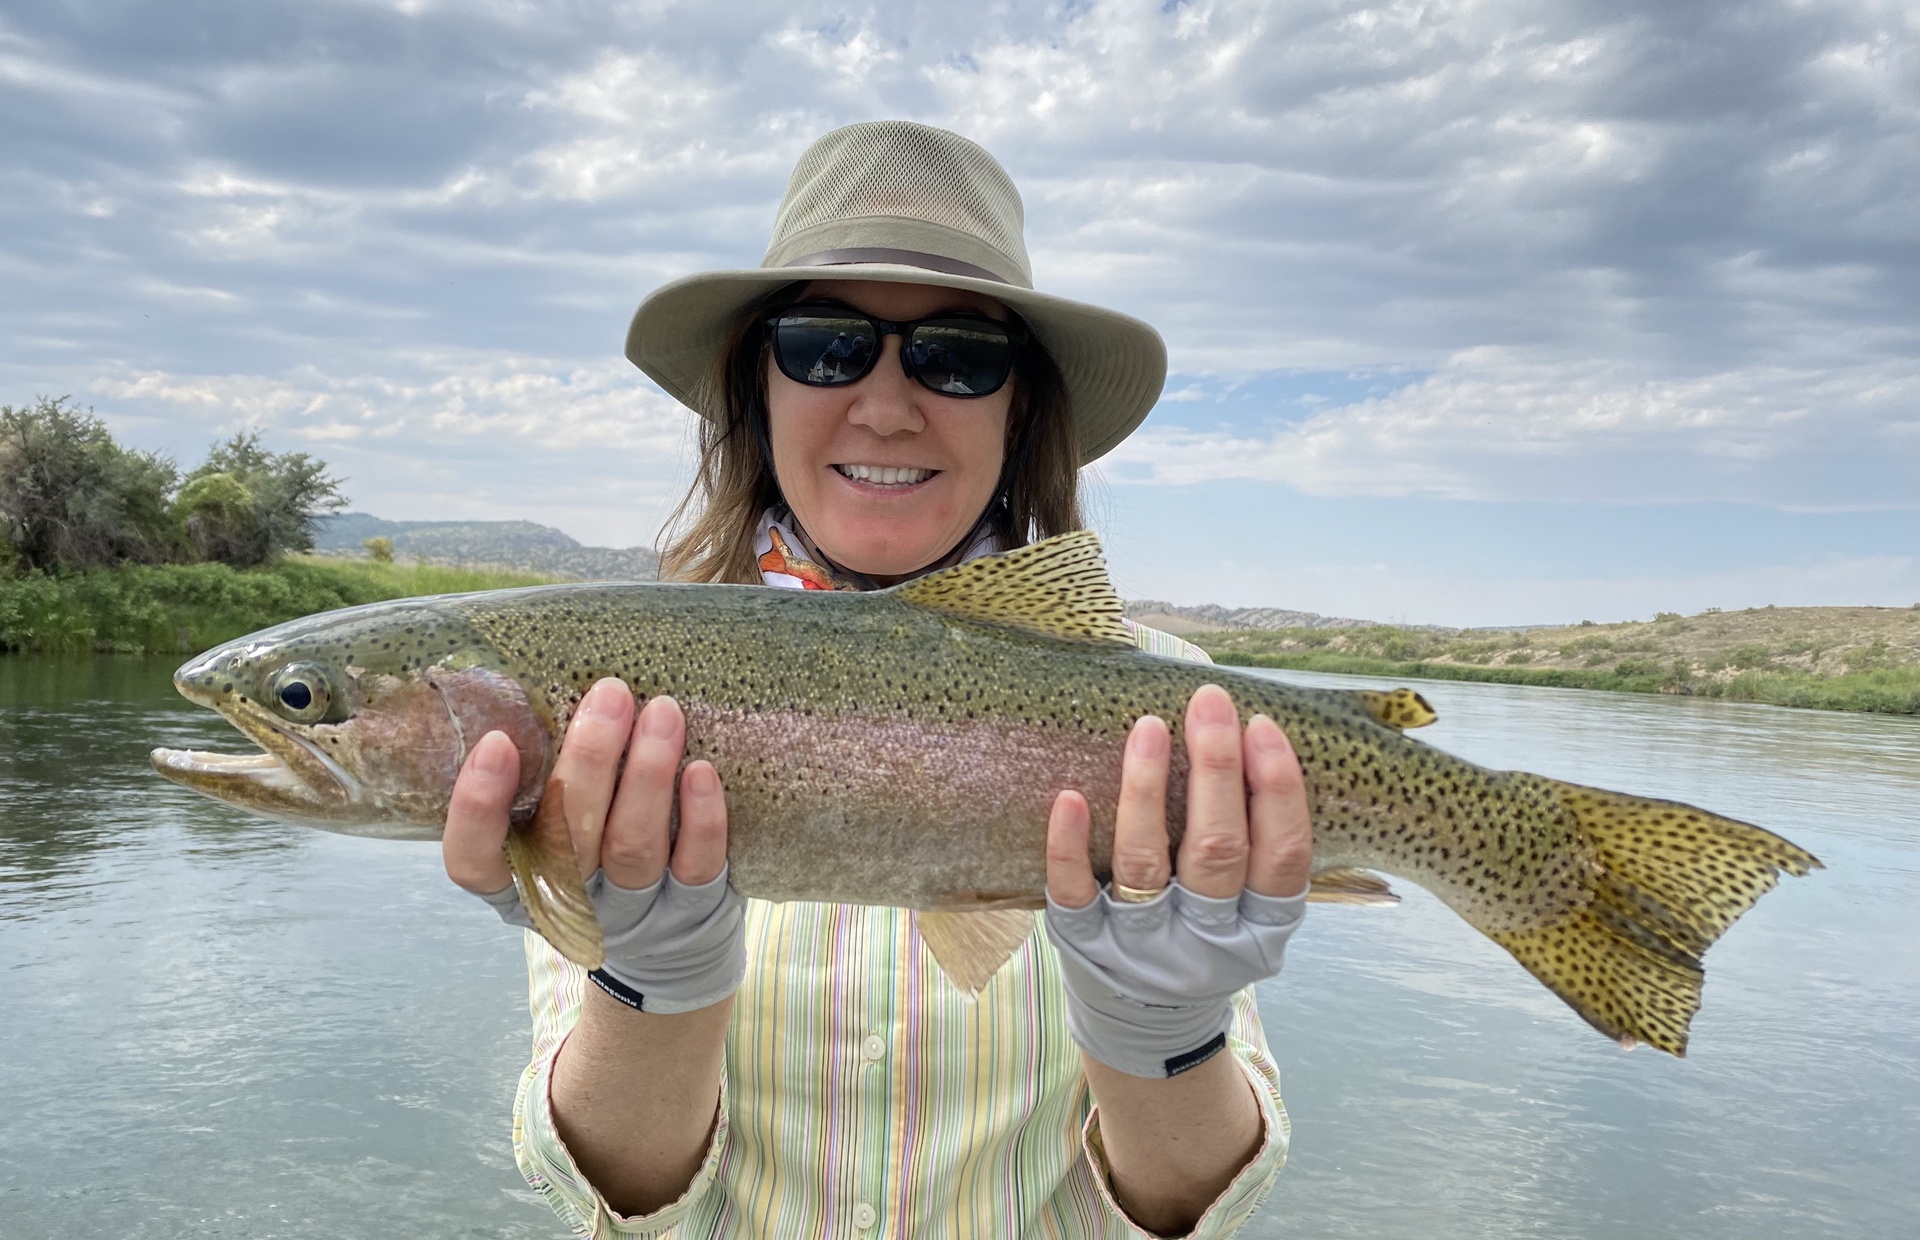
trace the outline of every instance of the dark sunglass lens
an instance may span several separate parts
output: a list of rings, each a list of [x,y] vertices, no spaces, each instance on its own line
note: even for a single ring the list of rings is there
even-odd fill
[[[905,361],[920,383],[936,392],[963,397],[990,395],[1004,385],[1013,363],[1013,345],[1005,329],[994,323],[959,320],[918,325],[906,346]]]
[[[775,357],[783,373],[795,381],[816,386],[836,386],[855,382],[866,374],[876,353],[876,340],[872,324],[863,318],[804,312],[782,315],[772,320]]]

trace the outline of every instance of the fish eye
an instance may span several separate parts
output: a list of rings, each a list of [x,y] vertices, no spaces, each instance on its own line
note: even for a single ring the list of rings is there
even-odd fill
[[[318,723],[326,717],[333,701],[325,670],[311,663],[294,663],[276,673],[269,685],[270,699],[278,713],[295,723]]]

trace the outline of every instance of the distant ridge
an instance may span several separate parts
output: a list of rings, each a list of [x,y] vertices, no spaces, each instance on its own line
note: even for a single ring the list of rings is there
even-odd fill
[[[1124,614],[1140,623],[1181,636],[1202,632],[1240,629],[1267,630],[1296,628],[1319,629],[1361,628],[1375,625],[1374,621],[1320,615],[1316,613],[1276,608],[1245,608],[1231,609],[1215,604],[1184,606],[1153,600],[1126,602]]]
[[[398,558],[447,565],[498,566],[565,580],[652,580],[658,577],[658,556],[651,548],[633,547],[620,549],[584,546],[562,531],[528,521],[390,521],[364,513],[350,512],[322,518],[315,528],[315,551],[321,554],[364,556],[363,541],[380,535],[391,539]]]

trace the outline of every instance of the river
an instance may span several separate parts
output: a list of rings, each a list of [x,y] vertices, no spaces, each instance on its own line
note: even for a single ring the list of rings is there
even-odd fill
[[[1509,686],[1422,684],[1442,718],[1422,738],[1475,761],[1696,803],[1776,829],[1823,857],[1827,870],[1782,883],[1713,950],[1689,1059],[1618,1049],[1583,1024],[1501,952],[1416,888],[1399,909],[1317,908],[1260,1000],[1294,1120],[1293,1158],[1245,1237],[1879,1237],[1907,1233],[1920,1201],[1920,720]],[[257,821],[162,782],[145,767],[149,747],[243,747],[224,722],[174,697],[160,662],[0,660],[0,1237],[554,1237],[565,1233],[513,1170],[508,1109],[529,1036],[518,940],[443,878],[434,846],[353,839]],[[1282,680],[1377,687],[1381,682],[1283,671]]]

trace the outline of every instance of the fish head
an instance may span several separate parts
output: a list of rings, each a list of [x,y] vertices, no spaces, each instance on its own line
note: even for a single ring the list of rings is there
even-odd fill
[[[237,639],[185,663],[173,678],[182,695],[221,714],[260,748],[248,756],[158,748],[151,758],[158,773],[197,792],[270,816],[353,834],[408,838],[437,838],[456,776],[470,748],[488,731],[504,730],[520,750],[522,779],[515,816],[530,814],[550,764],[549,721],[486,643],[444,599],[417,599],[353,608],[298,620]]]

